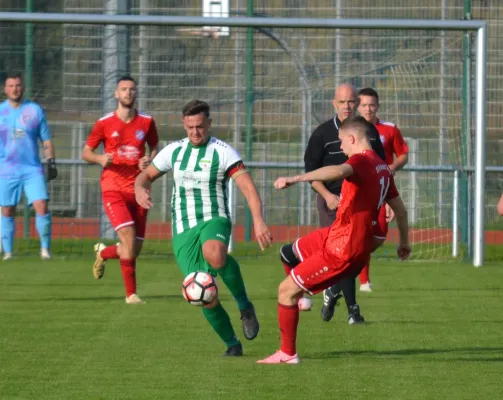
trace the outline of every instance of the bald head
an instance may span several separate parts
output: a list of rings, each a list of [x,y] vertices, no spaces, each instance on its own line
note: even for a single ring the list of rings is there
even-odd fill
[[[333,105],[336,112],[338,118],[343,121],[350,116],[354,114],[357,106],[357,95],[355,87],[353,85],[346,83],[340,85],[336,88],[333,101]]]

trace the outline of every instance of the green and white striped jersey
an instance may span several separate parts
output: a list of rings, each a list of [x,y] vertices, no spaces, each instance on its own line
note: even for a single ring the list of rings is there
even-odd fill
[[[216,217],[230,218],[229,214],[227,194],[227,183],[230,176],[237,166],[244,168],[239,154],[233,147],[218,139],[210,137],[205,146],[194,147],[187,138],[170,144],[160,151],[153,161],[153,165],[161,172],[167,172],[173,170],[174,183],[171,202],[173,235],[177,235],[199,224]]]

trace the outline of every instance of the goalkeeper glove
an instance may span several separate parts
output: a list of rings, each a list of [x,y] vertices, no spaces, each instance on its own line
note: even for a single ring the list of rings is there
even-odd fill
[[[53,180],[57,177],[58,173],[56,166],[56,162],[54,158],[52,158],[47,160],[46,169],[46,175],[47,181],[49,181]]]

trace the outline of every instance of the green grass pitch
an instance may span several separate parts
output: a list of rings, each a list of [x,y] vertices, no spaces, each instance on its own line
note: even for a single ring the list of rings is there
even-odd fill
[[[21,257],[0,265],[0,399],[10,399],[282,399],[476,399],[501,398],[501,377],[503,373],[503,300],[502,296],[503,264],[492,262],[479,270],[467,264],[378,261],[370,267],[375,292],[357,295],[367,324],[349,327],[343,301],[330,324],[320,319],[321,296],[314,297],[314,311],[301,314],[298,345],[301,365],[257,366],[254,361],[275,351],[279,345],[276,311],[276,290],[284,271],[275,256],[243,261],[242,268],[250,296],[256,307],[261,324],[260,335],[252,342],[243,341],[245,357],[232,359],[220,357],[225,349],[203,318],[199,309],[184,302],[180,290],[182,277],[172,260],[138,260],[139,294],[149,303],[135,306],[125,305],[119,263],[110,261],[102,281],[94,281],[91,272],[92,256],[77,259],[42,262],[35,258]],[[239,336],[243,338],[236,303],[221,285],[221,296]]]

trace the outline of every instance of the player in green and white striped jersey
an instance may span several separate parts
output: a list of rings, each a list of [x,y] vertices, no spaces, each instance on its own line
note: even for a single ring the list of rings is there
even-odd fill
[[[253,181],[237,151],[228,144],[209,135],[211,124],[209,105],[199,100],[193,100],[183,108],[183,121],[187,138],[170,144],[157,155],[150,166],[137,177],[135,185],[136,200],[142,207],[151,208],[153,204],[149,194],[152,182],[172,169],[174,182],[172,198],[172,212],[173,246],[176,260],[184,276],[195,271],[204,271],[220,276],[236,300],[241,313],[244,335],[247,340],[255,339],[259,330],[259,325],[253,305],[248,298],[239,265],[233,257],[226,253],[231,235],[232,224],[230,220],[226,190],[228,180],[232,178],[247,200],[253,219],[256,240],[262,250],[272,244],[272,236],[263,219],[261,200]],[[217,298],[213,303],[202,309],[203,313],[210,324],[227,346],[226,356],[242,356],[242,346],[236,336],[228,315]]]

